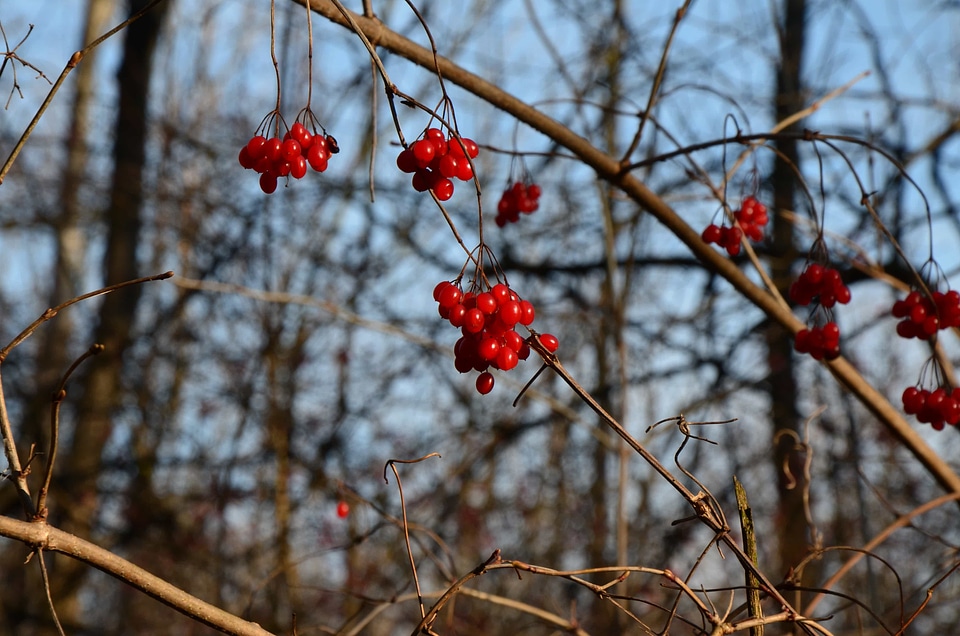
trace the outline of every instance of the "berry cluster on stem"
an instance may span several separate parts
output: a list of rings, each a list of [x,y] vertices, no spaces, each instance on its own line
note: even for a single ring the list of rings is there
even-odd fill
[[[850,290],[844,283],[838,270],[815,263],[811,263],[805,268],[796,281],[792,282],[789,292],[790,299],[797,304],[805,306],[815,302],[828,309],[833,307],[837,304],[846,304],[850,302],[851,296]]]
[[[508,223],[518,223],[521,213],[529,214],[539,209],[539,198],[541,194],[541,186],[526,179],[522,181],[516,181],[505,189],[498,203],[495,221],[498,227],[503,227]]]
[[[479,148],[475,142],[468,138],[452,136],[448,139],[441,129],[428,127],[423,137],[400,152],[396,160],[398,168],[403,172],[412,174],[412,187],[419,192],[432,191],[440,201],[448,201],[454,194],[454,178],[464,181],[470,181],[474,178],[473,168],[470,161],[478,156]]]
[[[960,420],[960,388],[951,389],[942,386],[935,389],[933,391],[912,386],[907,388],[902,395],[902,401],[905,413],[916,416],[917,420],[922,423],[929,423],[936,430],[942,430],[946,424],[956,426]]]
[[[473,370],[480,372],[475,382],[478,393],[487,394],[493,389],[494,378],[489,369],[508,371],[516,367],[519,361],[527,359],[530,353],[529,343],[515,330],[518,325],[530,326],[535,318],[535,308],[530,301],[522,299],[504,283],[498,283],[485,291],[480,288],[464,292],[458,284],[448,281],[442,281],[435,286],[433,296],[437,302],[439,315],[455,327],[460,328],[462,334],[454,348],[456,370],[463,374]],[[550,334],[541,334],[540,339],[546,348],[552,352],[559,346],[558,340]]]
[[[766,206],[761,203],[753,196],[748,196],[743,201],[740,209],[736,210],[733,215],[738,225],[730,226],[719,226],[712,223],[705,228],[700,236],[706,244],[715,244],[726,250],[731,257],[739,254],[741,250],[741,240],[744,235],[755,243],[763,240],[763,230],[769,220]]]
[[[809,354],[816,360],[832,360],[840,356],[839,340],[840,332],[838,325],[831,320],[822,326],[815,326],[799,331],[795,336],[794,349],[799,353]]]
[[[960,327],[960,293],[953,289],[945,293],[937,291],[928,296],[916,290],[909,292],[906,298],[895,302],[892,309],[893,316],[902,319],[897,325],[896,330],[899,336],[907,339],[916,338],[923,340],[930,340],[939,330]]]
[[[253,170],[260,174],[259,184],[262,191],[267,194],[273,193],[276,189],[280,178],[291,176],[296,179],[301,179],[306,175],[308,166],[317,172],[324,172],[327,168],[330,157],[340,151],[335,139],[324,132],[310,131],[299,120],[281,138],[276,136],[268,138],[258,132],[239,151],[239,162],[242,167]]]
[[[843,281],[839,271],[833,268],[815,262],[807,265],[789,289],[789,297],[795,303],[802,306],[815,305],[813,315],[824,314],[818,318],[826,321],[821,325],[815,325],[797,333],[794,342],[794,349],[799,353],[809,354],[816,360],[833,360],[840,356],[839,340],[841,331],[833,319],[832,309],[838,304],[848,304],[851,299],[851,292]]]

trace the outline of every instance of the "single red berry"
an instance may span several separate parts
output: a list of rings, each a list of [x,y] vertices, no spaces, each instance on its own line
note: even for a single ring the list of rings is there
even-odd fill
[[[459,163],[457,158],[451,154],[447,154],[442,157],[438,163],[438,172],[445,177],[450,178],[456,178],[458,173]]]
[[[281,156],[284,161],[291,162],[295,159],[294,158],[301,155],[301,146],[296,140],[291,138],[284,141],[282,145]]]
[[[437,299],[440,306],[449,309],[462,301],[463,295],[460,289],[455,285],[449,284],[439,291]]]
[[[522,310],[519,302],[513,301],[508,301],[499,305],[498,314],[499,321],[508,328],[513,328],[521,318]]]
[[[482,292],[476,298],[476,307],[485,314],[492,314],[496,311],[498,304],[494,296],[488,292]]]
[[[465,181],[471,181],[474,177],[473,166],[464,158],[458,158],[458,165],[456,177],[458,180]]]
[[[307,160],[301,155],[294,158],[294,160],[290,162],[290,175],[296,179],[300,179],[304,177],[307,171]]]
[[[539,335],[540,341],[544,348],[551,353],[555,353],[559,346],[559,340],[553,335],[548,333],[544,333]]]
[[[248,150],[247,146],[243,146],[240,150],[238,158],[240,164],[243,168],[248,169],[253,169],[256,164],[256,162],[251,156]]]
[[[425,168],[430,165],[436,153],[434,144],[430,141],[426,139],[421,139],[414,143],[411,147],[414,157],[419,168]]]
[[[468,309],[464,317],[463,328],[466,332],[475,334],[481,332],[485,323],[485,317],[482,311],[475,307],[474,308]]]
[[[466,315],[467,310],[463,304],[458,303],[449,310],[447,318],[452,326],[460,328],[462,326]]]
[[[529,198],[534,199],[538,199],[541,195],[541,187],[534,183],[532,183],[527,186],[526,190],[526,194]]]
[[[714,224],[709,224],[703,231],[701,237],[704,242],[708,244],[716,244],[720,242],[721,231],[720,227]]]
[[[350,505],[345,501],[342,500],[337,503],[336,512],[337,516],[342,519],[348,517],[350,510]]]
[[[519,301],[521,310],[521,315],[519,321],[521,325],[529,326],[535,320],[535,309],[532,303],[526,300]]]
[[[259,179],[259,184],[262,191],[267,194],[272,194],[277,188],[277,176],[270,172],[264,172]]]
[[[491,288],[490,292],[497,302],[500,305],[509,301],[510,299],[510,289],[506,284],[498,283]]]
[[[263,148],[263,156],[272,162],[276,162],[280,160],[283,143],[278,137],[273,137],[265,141]]]
[[[414,173],[420,168],[411,148],[406,148],[401,151],[397,157],[396,163],[400,170],[405,173]]]
[[[446,201],[450,199],[454,192],[454,183],[448,178],[442,178],[435,180],[431,188],[439,201]]]
[[[478,392],[483,395],[490,393],[494,385],[495,381],[493,375],[488,372],[483,372],[477,377],[476,386]]]
[[[246,146],[247,151],[250,157],[254,160],[258,159],[263,155],[266,138],[260,135],[256,135],[250,139]]]
[[[318,172],[324,172],[328,165],[328,156],[323,147],[315,143],[313,143],[307,152],[307,160],[309,163],[311,168]]]
[[[498,352],[496,359],[496,363],[498,368],[504,371],[508,371],[516,367],[519,361],[518,353],[509,347],[501,347]]]
[[[524,339],[519,333],[512,329],[508,329],[502,334],[503,344],[517,352],[519,354],[525,343]]]
[[[418,192],[424,192],[430,189],[434,184],[435,178],[435,174],[425,169],[420,169],[413,174],[412,181],[413,188]]]
[[[500,342],[496,339],[492,337],[486,337],[477,345],[477,354],[484,360],[490,362],[497,358],[497,356],[501,348]]]

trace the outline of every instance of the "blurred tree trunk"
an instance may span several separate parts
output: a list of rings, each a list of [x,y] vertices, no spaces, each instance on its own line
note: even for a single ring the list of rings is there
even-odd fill
[[[63,529],[85,538],[91,537],[98,508],[97,479],[101,472],[103,449],[113,430],[113,418],[123,395],[123,356],[129,346],[140,293],[140,287],[132,287],[104,296],[93,341],[104,344],[105,351],[89,363],[77,407],[77,419],[69,447],[63,449],[60,480],[54,494],[58,495],[54,510],[61,517]],[[108,208],[103,215],[107,230],[103,277],[107,285],[138,277],[137,254],[142,226],[141,209],[145,196],[142,188],[147,136],[147,109],[152,57],[168,3],[162,3],[126,29],[122,61],[116,77],[119,90],[113,159],[114,167]],[[81,614],[77,593],[88,567],[62,559],[53,579],[58,610],[65,624],[75,624]],[[146,5],[145,0],[134,0],[130,6],[131,15]]]
[[[795,449],[798,439],[790,433],[802,434],[797,403],[798,398],[791,337],[780,325],[771,325],[767,330],[767,336],[771,414],[775,437],[774,465],[777,472],[778,506],[777,522],[780,574],[784,574],[807,554],[809,545],[803,498],[805,487],[803,468],[804,458]],[[801,76],[806,20],[806,0],[784,0],[780,35],[781,59],[777,74],[775,117],[778,122],[805,107]],[[795,210],[797,197],[796,176],[793,166],[799,164],[797,143],[792,140],[777,141],[778,153],[771,179],[774,207],[777,212]],[[786,297],[792,274],[792,265],[798,256],[793,244],[793,224],[781,214],[772,214],[773,223],[770,268],[771,274],[782,294]],[[802,128],[799,122],[791,126],[793,130]],[[784,466],[789,466],[790,476],[785,471]]]

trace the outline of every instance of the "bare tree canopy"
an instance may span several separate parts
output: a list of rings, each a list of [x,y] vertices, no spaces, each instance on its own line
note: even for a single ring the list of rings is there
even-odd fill
[[[604,2],[132,0],[42,1],[3,7],[0,136],[0,424],[6,461],[0,486],[0,634],[83,634],[871,634],[952,633],[959,620],[960,386],[955,374],[960,324],[960,188],[952,176],[960,160],[960,62],[954,47],[959,8],[947,2]]]

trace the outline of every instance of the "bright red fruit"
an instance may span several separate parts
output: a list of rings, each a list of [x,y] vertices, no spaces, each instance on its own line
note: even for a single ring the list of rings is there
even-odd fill
[[[429,166],[436,153],[434,144],[430,140],[422,139],[414,143],[411,147],[413,154],[419,168],[423,169]]]
[[[446,201],[450,199],[454,192],[454,183],[448,178],[441,178],[433,183],[432,188],[431,188],[439,201]]]
[[[483,372],[477,377],[476,386],[478,392],[483,395],[490,393],[494,385],[494,378],[490,372]]]
[[[349,504],[345,501],[342,500],[338,502],[336,509],[336,513],[339,518],[345,518],[349,515],[350,509]]]
[[[548,333],[544,333],[539,335],[540,341],[544,348],[551,353],[555,353],[559,346],[559,340],[553,335]]]

